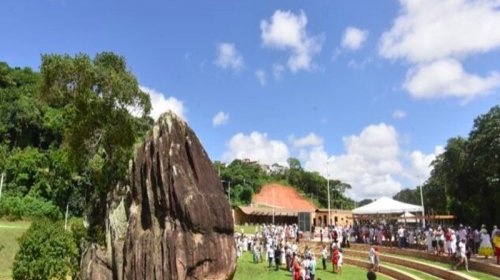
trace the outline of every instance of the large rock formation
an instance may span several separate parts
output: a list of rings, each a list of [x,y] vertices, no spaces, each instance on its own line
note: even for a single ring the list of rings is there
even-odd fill
[[[107,227],[108,245],[108,264],[112,269],[112,279],[232,279],[236,263],[236,250],[233,235],[234,228],[229,205],[223,191],[223,188],[215,169],[195,134],[185,123],[172,113],[163,114],[142,145],[137,150],[130,168],[130,190],[126,196],[118,200],[114,199],[109,211]],[[91,258],[82,268],[91,269],[96,260]],[[105,270],[101,264],[97,269]]]

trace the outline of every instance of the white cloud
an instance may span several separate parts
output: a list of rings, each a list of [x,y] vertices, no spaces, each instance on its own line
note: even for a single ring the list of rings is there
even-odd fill
[[[390,30],[384,33],[380,39],[379,54],[383,57],[390,59],[403,59],[413,64],[407,73],[407,77],[404,87],[413,97],[422,98],[428,98],[457,97],[466,102],[478,96],[487,94],[494,89],[500,87],[500,73],[493,71],[486,77],[468,73],[463,69],[461,61],[471,55],[485,53],[500,48],[500,33],[497,28],[500,24],[500,1],[496,0],[473,1],[467,0],[443,0],[439,1],[425,0],[400,0],[401,9]]]
[[[296,139],[293,135],[290,137],[290,141],[295,148],[303,148],[309,146],[322,146],[324,141],[323,138],[319,136],[314,133],[311,133],[306,136],[301,138]]]
[[[273,64],[273,75],[276,80],[281,80],[282,76],[282,72],[284,71],[284,66],[280,64]]]
[[[256,69],[255,75],[260,84],[261,85],[263,86],[267,84],[266,72],[264,70],[260,69],[258,69],[257,71]]]
[[[222,111],[220,111],[213,117],[212,122],[213,126],[215,127],[227,124],[229,120],[229,115],[226,113]]]
[[[424,152],[418,151],[414,151],[409,154],[410,160],[410,168],[408,168],[408,172],[407,177],[417,184],[421,184],[427,180],[430,176],[432,169],[431,164],[437,156],[444,152],[444,148],[441,146],[436,146],[433,153],[427,154],[422,153]]]
[[[360,49],[366,40],[368,36],[368,31],[360,29],[353,27],[347,27],[344,33],[341,44],[342,46],[343,47],[354,51]]]
[[[289,151],[287,146],[283,141],[269,139],[266,133],[262,133],[255,131],[247,135],[240,133],[237,134],[232,137],[227,145],[227,150],[222,157],[224,161],[231,161],[235,159],[249,159],[257,161],[263,164],[273,165],[273,163],[277,163],[287,166],[287,160],[289,157]]]
[[[321,51],[322,40],[321,36],[312,36],[308,35],[306,30],[307,22],[307,18],[303,10],[299,14],[295,14],[290,11],[286,11],[276,10],[270,20],[262,20],[260,25],[262,42],[263,46],[284,50],[290,50],[291,54],[288,60],[288,66],[292,72],[296,72],[300,70],[310,70],[313,68],[312,57]]]
[[[496,72],[491,72],[488,77],[482,77],[475,75],[466,73],[460,63],[453,59],[443,59],[424,65],[420,66],[410,70],[404,86],[413,97],[418,98],[435,98],[452,96],[461,98],[465,100],[469,100],[479,95],[483,95],[500,86],[500,73]]]
[[[157,120],[159,116],[163,113],[167,111],[172,111],[180,117],[185,120],[186,120],[185,114],[187,110],[184,106],[183,102],[171,96],[166,99],[164,94],[154,89],[143,86],[138,86],[142,91],[150,95],[151,103],[152,107],[150,115],[154,120]]]
[[[403,110],[397,110],[393,112],[392,117],[396,119],[402,119],[406,117],[407,116],[407,112]]]
[[[427,62],[446,57],[463,57],[470,54],[487,52],[500,47],[500,33],[497,29],[500,25],[500,2],[496,0],[473,1],[463,0],[442,0],[438,1],[430,0],[400,0],[401,7],[398,18],[396,18],[391,29],[383,34],[380,43],[380,54],[387,58],[403,58],[414,63],[421,62]]]
[[[343,138],[345,152],[338,155],[329,155],[322,145],[302,149],[299,156],[306,170],[316,171],[326,177],[338,179],[351,185],[353,189],[347,192],[353,199],[372,198],[377,198],[381,196],[394,196],[407,182],[402,183],[401,179],[411,180],[410,184],[420,184],[429,178],[432,169],[430,165],[437,155],[443,152],[442,146],[436,146],[434,152],[427,154],[417,150],[409,152],[402,151],[400,147],[400,138],[395,128],[383,123],[373,125],[369,125],[362,130],[359,135],[352,135]]]
[[[214,63],[219,67],[225,70],[229,69],[237,72],[243,68],[244,64],[244,60],[241,54],[237,50],[234,44],[230,43],[222,43],[217,45],[217,57]]]
[[[338,179],[350,184],[353,188],[349,194],[356,199],[368,197],[377,197],[385,195],[392,196],[401,189],[401,183],[396,180],[395,176],[403,172],[403,167],[399,160],[400,154],[400,150],[398,140],[398,135],[394,127],[383,123],[375,125],[371,125],[364,128],[359,135],[353,135],[343,138],[344,146],[346,150],[344,154],[338,155],[328,155],[322,146],[312,148],[310,151],[303,151],[300,158],[305,162],[304,167],[308,170],[318,171],[325,176]]]

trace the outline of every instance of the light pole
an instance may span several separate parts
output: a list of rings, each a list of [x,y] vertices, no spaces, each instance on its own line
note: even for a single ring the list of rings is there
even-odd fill
[[[272,223],[274,226],[275,222],[275,201],[274,192],[274,188],[272,189],[273,205],[273,210]]]
[[[330,185],[329,174],[329,170],[328,166],[329,162],[328,159],[326,163],[327,182],[328,200],[328,221],[327,225],[329,225],[331,222],[331,216],[330,199]]]
[[[422,225],[424,229],[425,227],[425,212],[424,208],[423,193],[422,188],[423,190],[423,184],[421,184],[420,187],[421,204],[422,208]]]

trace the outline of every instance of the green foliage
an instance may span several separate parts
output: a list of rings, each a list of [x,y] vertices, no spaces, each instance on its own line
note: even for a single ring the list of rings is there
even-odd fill
[[[30,196],[18,197],[20,196],[3,196],[0,205],[0,217],[6,217],[10,220],[17,220],[23,218],[48,218],[53,220],[57,220],[62,218],[62,214],[60,210],[49,201],[46,201],[41,198],[38,198]]]
[[[227,166],[219,162],[214,163],[216,169],[220,171],[220,176],[227,193],[231,185],[230,192],[231,204],[235,205],[250,204],[253,194],[259,192],[262,185],[273,182],[277,182],[295,187],[297,191],[307,197],[311,197],[312,201],[319,203],[318,207],[327,207],[328,203],[328,191],[327,189],[328,181],[317,172],[310,172],[306,171],[302,168],[298,159],[290,158],[288,162],[289,167],[282,166],[277,164],[264,168],[256,162],[236,159]],[[354,207],[354,201],[344,196],[344,192],[352,187],[351,186],[338,180],[330,180],[331,203],[332,207],[351,209]]]
[[[360,207],[368,204],[373,202],[373,200],[371,199],[365,199],[361,200],[361,201],[357,203],[357,207]]]
[[[101,53],[92,58],[82,54],[72,57],[65,55],[42,55],[41,73],[35,72],[28,68],[12,68],[5,63],[0,62],[0,171],[5,173],[4,192],[7,196],[2,211],[11,218],[26,217],[38,217],[44,213],[51,218],[56,218],[69,207],[69,214],[79,216],[87,209],[102,222],[104,215],[106,193],[118,182],[124,179],[133,144],[140,140],[152,125],[153,121],[148,115],[151,106],[149,96],[140,90],[136,79],[127,68],[124,58],[111,53]],[[26,204],[32,199],[40,210],[36,212]],[[142,112],[142,117],[134,117],[129,112],[129,108],[134,108],[134,112]],[[54,206],[59,209],[55,215]]]
[[[67,147],[68,165],[72,171],[86,178],[76,183],[80,189],[85,189],[85,198],[89,212],[94,219],[89,220],[92,227],[102,225],[105,211],[105,202],[107,194],[112,188],[125,179],[128,166],[128,161],[132,156],[132,148],[137,139],[144,135],[143,130],[147,129],[151,123],[147,116],[151,107],[149,95],[140,90],[136,78],[127,68],[125,59],[112,53],[98,53],[93,59],[83,53],[73,57],[66,55],[42,55],[40,91],[39,95],[46,105],[62,111],[66,125],[63,135],[63,144]],[[129,107],[142,112],[142,117],[138,119],[130,114]],[[67,193],[74,194],[76,188],[70,188]],[[55,119],[54,123],[58,124],[59,119]]]
[[[20,249],[16,255],[13,267],[13,278],[17,280],[32,279],[65,279],[74,272],[78,265],[77,250],[70,231],[65,231],[61,222],[54,222],[43,220],[34,222],[28,230],[19,240]]]
[[[449,138],[444,153],[438,156],[432,164],[434,166],[431,176],[423,186],[424,203],[427,214],[442,214],[447,213],[455,215],[460,222],[478,226],[482,224],[492,225],[500,223],[500,203],[500,154],[500,106],[495,106],[487,113],[476,118],[468,138],[459,137]],[[405,190],[394,196],[402,201],[419,204],[415,202],[419,196],[419,189]]]
[[[399,192],[395,195],[392,197],[396,200],[412,204],[419,205],[421,204],[419,188],[416,189],[405,189]]]

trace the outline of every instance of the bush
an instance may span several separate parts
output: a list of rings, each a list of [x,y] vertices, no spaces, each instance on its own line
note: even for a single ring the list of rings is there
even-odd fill
[[[13,278],[17,280],[33,279],[34,280],[57,279],[65,279],[78,269],[78,256],[77,249],[70,231],[65,231],[62,222],[53,222],[49,220],[40,220],[32,223],[31,227],[27,231],[19,240],[19,250],[15,257],[13,268]]]
[[[0,202],[0,217],[5,216],[7,219],[12,220],[20,219],[24,217],[27,218],[47,218],[53,220],[57,220],[62,218],[62,214],[57,207],[50,202],[42,199],[30,196],[21,197],[17,196],[3,196]]]

